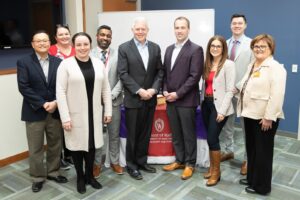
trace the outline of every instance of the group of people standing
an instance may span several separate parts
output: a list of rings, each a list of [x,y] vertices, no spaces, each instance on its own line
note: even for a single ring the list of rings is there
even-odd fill
[[[49,35],[43,31],[36,32],[32,39],[33,54],[17,61],[17,73],[19,90],[23,96],[22,120],[26,122],[26,128],[29,150],[30,175],[33,177],[32,192],[41,191],[45,178],[61,183],[67,183],[67,179],[59,174],[61,158],[74,165],[77,176],[77,192],[86,193],[86,183],[97,189],[103,188],[97,180],[101,171],[103,148],[103,124],[107,124],[108,140],[106,159],[109,159],[110,166],[116,174],[123,174],[123,169],[120,165],[119,160],[121,106],[122,102],[125,109],[125,122],[127,131],[126,154],[126,170],[131,177],[137,180],[144,179],[140,170],[150,173],[156,173],[156,168],[147,164],[147,157],[153,119],[157,100],[156,96],[161,91],[167,102],[167,113],[172,133],[172,139],[175,152],[175,162],[164,166],[163,171],[183,170],[181,179],[186,180],[192,177],[195,170],[197,149],[196,126],[196,109],[201,103],[201,111],[207,132],[207,140],[210,152],[210,166],[205,176],[207,186],[214,186],[221,180],[220,162],[234,158],[233,141],[235,114],[242,117],[242,128],[245,134],[246,153],[241,170],[242,175],[247,175],[247,179],[241,179],[240,184],[246,185],[246,192],[264,194],[271,192],[271,185],[274,138],[280,118],[283,118],[282,108],[285,88],[286,71],[273,57],[275,45],[272,35],[260,34],[252,40],[243,34],[248,24],[244,15],[236,14],[231,17],[232,37],[226,41],[223,36],[215,35],[208,41],[205,58],[202,47],[189,40],[190,22],[186,17],[177,17],[174,22],[175,43],[167,47],[162,64],[160,45],[146,39],[149,30],[146,18],[137,17],[132,25],[133,39],[120,45],[117,52],[111,48],[112,30],[108,25],[98,27],[96,36],[97,47],[91,49],[92,39],[88,34],[83,32],[76,33],[72,38],[67,26],[59,25],[56,30],[57,44],[50,46]],[[47,155],[46,172],[43,162],[44,131],[47,139]],[[220,135],[224,134],[226,139],[221,153]],[[200,95],[199,82],[202,76],[203,83]],[[65,146],[64,156],[60,156],[62,147]]]

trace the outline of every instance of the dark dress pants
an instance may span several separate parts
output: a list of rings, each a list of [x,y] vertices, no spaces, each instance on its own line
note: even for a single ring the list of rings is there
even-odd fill
[[[257,193],[264,194],[271,192],[272,167],[273,161],[274,139],[275,134],[279,124],[279,120],[272,123],[272,128],[267,131],[261,131],[261,124],[258,123],[262,120],[256,120],[248,118],[244,118],[245,131],[246,135],[246,148],[248,160],[247,179],[250,185]]]
[[[155,106],[149,106],[145,105],[140,108],[125,108],[125,120],[127,131],[126,154],[126,163],[129,168],[133,170],[137,170],[141,166],[147,164],[147,160],[149,143],[151,135],[152,126],[154,115],[155,110]]]
[[[194,167],[196,163],[197,149],[196,123],[196,107],[181,107],[169,104],[167,106],[167,113],[172,134],[172,140],[175,151],[176,157],[176,162],[189,166]]]

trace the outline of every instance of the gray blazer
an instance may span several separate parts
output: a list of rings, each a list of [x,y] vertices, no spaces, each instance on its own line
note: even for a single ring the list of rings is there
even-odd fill
[[[224,115],[224,116],[228,116],[234,113],[234,110],[232,102],[234,86],[235,78],[235,71],[234,62],[228,59],[225,62],[218,75],[214,77],[213,82],[213,88],[214,104],[218,113]],[[204,100],[205,88],[206,88],[205,83],[205,79],[203,82],[202,90],[201,99]]]
[[[137,92],[140,88],[147,89],[151,88],[155,89],[159,91],[161,86],[164,73],[162,65],[161,56],[161,51],[159,46],[155,43],[148,41],[149,58],[147,70],[145,70],[144,64],[134,41],[134,39],[124,43],[119,46],[118,63],[118,71],[119,75],[124,87],[124,103],[125,107],[130,108],[139,108],[143,106],[155,106],[157,101],[155,94],[151,99],[145,101],[141,99]]]
[[[254,57],[251,50],[250,45],[252,39],[244,35],[242,39],[241,43],[238,49],[237,50],[235,60],[234,59],[236,72],[235,84],[239,82],[243,77],[247,70],[247,68],[249,64],[253,59],[254,61]],[[234,40],[232,36],[231,38],[230,38],[226,41],[228,46],[231,41]]]
[[[106,67],[109,69],[108,76],[109,83],[111,88],[111,92],[112,96],[113,106],[119,106],[123,101],[123,96],[122,92],[123,86],[118,75],[117,68],[118,52],[111,48],[109,48],[108,66]],[[97,47],[96,47],[91,50],[91,55],[99,59],[101,58],[100,52],[99,52]]]

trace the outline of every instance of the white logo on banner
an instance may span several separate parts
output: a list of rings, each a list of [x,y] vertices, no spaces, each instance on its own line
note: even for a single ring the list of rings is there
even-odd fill
[[[155,128],[157,132],[161,132],[164,128],[164,121],[160,118],[159,118],[155,120]]]

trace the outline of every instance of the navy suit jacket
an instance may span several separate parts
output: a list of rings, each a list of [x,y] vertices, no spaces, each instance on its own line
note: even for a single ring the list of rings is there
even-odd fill
[[[166,50],[164,61],[164,67],[165,73],[163,91],[172,92],[176,92],[178,97],[177,101],[167,104],[173,104],[177,106],[190,107],[194,107],[200,105],[199,83],[202,73],[204,63],[203,50],[200,46],[193,43],[188,39],[182,48],[179,53],[171,71],[171,61],[172,55],[175,45],[170,45]]]
[[[156,94],[150,99],[146,101],[140,99],[140,96],[136,92],[141,88],[146,89],[153,88],[158,91],[161,87],[163,76],[163,70],[161,58],[161,52],[160,47],[156,44],[148,40],[148,46],[149,56],[148,65],[146,70],[139,52],[133,39],[124,43],[119,46],[118,63],[118,71],[119,75],[124,87],[124,103],[125,107],[132,108],[139,108],[146,104],[148,106],[152,106],[156,105]]]
[[[47,116],[48,112],[43,108],[43,103],[52,101],[56,99],[56,79],[57,69],[61,61],[62,60],[53,56],[49,55],[49,62],[48,83],[41,66],[35,53],[34,53],[17,61],[17,76],[18,86],[19,90],[23,97],[23,101],[21,117],[22,120],[31,122],[44,120]],[[58,109],[51,115],[55,118],[59,119]]]

